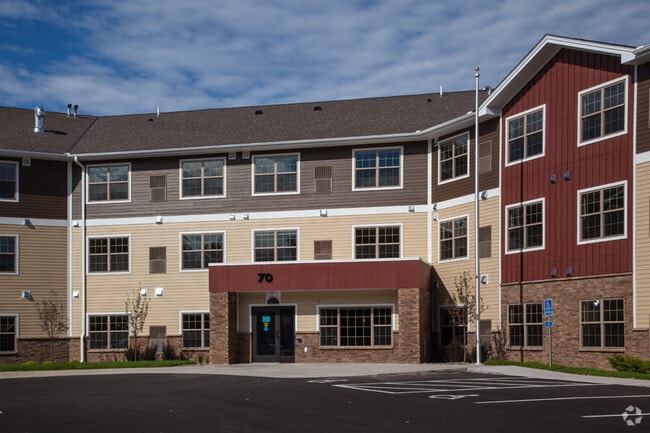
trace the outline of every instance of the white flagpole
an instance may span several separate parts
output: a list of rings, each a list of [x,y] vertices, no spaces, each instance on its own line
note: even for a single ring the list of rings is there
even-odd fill
[[[480,275],[479,252],[480,243],[479,238],[479,147],[479,79],[480,75],[479,72],[480,68],[477,66],[475,69],[475,144],[474,148],[475,154],[475,166],[474,170],[475,186],[474,232],[475,240],[475,296],[476,310],[475,314],[476,322],[476,365],[481,364],[480,324]]]

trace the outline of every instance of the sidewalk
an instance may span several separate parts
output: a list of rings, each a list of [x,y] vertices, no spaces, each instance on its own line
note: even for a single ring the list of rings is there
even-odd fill
[[[276,378],[325,379],[349,377],[392,375],[400,374],[407,375],[423,375],[440,372],[466,372],[480,374],[515,376],[544,379],[629,386],[650,387],[650,380],[626,379],[579,375],[513,366],[491,366],[471,364],[440,364],[436,363],[422,364],[370,363],[306,363],[300,364],[257,363],[253,364],[207,365],[196,365],[175,367],[106,369],[90,370],[63,370],[16,372],[0,372],[0,379],[94,375],[139,374],[163,374],[222,375]]]

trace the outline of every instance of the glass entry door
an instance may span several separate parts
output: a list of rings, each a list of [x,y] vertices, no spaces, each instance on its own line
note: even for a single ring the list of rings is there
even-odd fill
[[[253,321],[253,362],[294,362],[294,338],[295,316],[295,307],[291,306],[266,306],[264,307],[253,307],[252,311]]]

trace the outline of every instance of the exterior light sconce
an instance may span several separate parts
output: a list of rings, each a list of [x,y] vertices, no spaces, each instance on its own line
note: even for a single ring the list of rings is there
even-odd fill
[[[557,270],[556,268],[552,268],[550,272],[550,274],[551,278],[555,278],[557,275]]]
[[[24,221],[24,225],[28,227],[32,227],[33,225],[31,219],[27,218],[25,218]]]
[[[551,184],[555,184],[557,181],[557,176],[554,174],[550,176],[550,180],[549,178]]]
[[[414,212],[415,210],[415,206],[413,205],[409,205],[408,208],[408,212]]]
[[[79,227],[80,225],[79,221],[77,220],[76,220],[72,222],[72,227]]]
[[[250,218],[249,213],[245,213],[244,212],[243,217],[244,220],[248,220]]]
[[[563,176],[563,179],[566,181],[570,180],[570,171],[566,171]]]
[[[488,192],[486,191],[482,191],[480,194],[481,201],[482,200],[486,200],[488,197]]]
[[[482,274],[480,280],[482,285],[487,285],[489,281],[488,274]]]
[[[432,208],[434,211],[438,209],[437,203],[434,203]]]
[[[326,217],[328,214],[327,209],[320,209],[319,214],[322,217]]]
[[[229,220],[234,221],[235,219],[235,214],[230,214],[229,216]]]
[[[568,267],[566,270],[566,274],[567,276],[571,276],[572,274],[572,267]]]
[[[73,298],[78,299],[80,296],[80,291],[78,290],[74,290],[72,293]]]
[[[155,291],[155,296],[158,297],[162,297],[164,294],[164,288],[160,287],[158,287],[154,289]]]
[[[140,296],[143,297],[147,296],[148,289],[146,288],[141,288],[140,291]]]
[[[250,157],[250,152],[248,151],[242,151],[242,159],[249,159]]]
[[[433,219],[434,221],[438,221],[438,213],[434,213],[433,215]]]
[[[25,291],[22,291],[22,296],[21,296],[23,299],[32,300],[32,298],[31,291],[27,290],[23,290]]]
[[[156,216],[155,219],[155,223],[158,224],[163,224],[163,217],[161,216]]]

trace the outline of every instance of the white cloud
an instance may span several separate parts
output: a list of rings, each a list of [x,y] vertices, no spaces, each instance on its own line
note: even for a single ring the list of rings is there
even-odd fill
[[[626,0],[613,3],[608,0],[556,0],[545,2],[529,0],[466,1],[462,3],[426,0],[297,2],[289,0],[262,2],[252,0],[222,1],[185,0],[89,1],[82,3],[67,1],[52,3],[13,0],[8,4],[24,6],[20,14],[0,4],[0,23],[11,27],[13,36],[20,26],[32,28],[38,21],[67,31],[69,39],[40,59],[34,46],[23,46],[21,61],[12,62],[22,41],[8,37],[0,48],[0,97],[12,105],[31,107],[38,103],[54,105],[49,110],[62,111],[68,102],[77,103],[91,114],[118,114],[152,112],[159,105],[167,111],[218,107],[379,96],[438,91],[440,84],[448,90],[473,89],[475,65],[481,66],[481,82],[495,86],[546,33],[636,45],[650,43],[650,31],[645,20],[649,8],[646,0]]]

